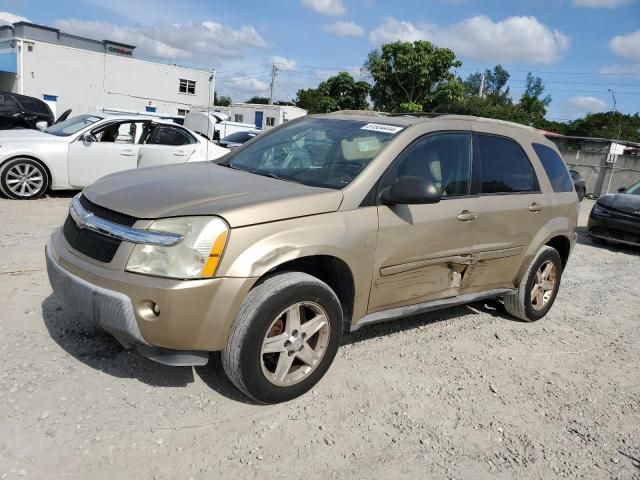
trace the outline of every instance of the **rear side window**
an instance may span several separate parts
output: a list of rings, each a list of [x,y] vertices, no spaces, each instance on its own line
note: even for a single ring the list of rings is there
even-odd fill
[[[178,146],[195,143],[195,140],[186,132],[179,128],[165,125],[158,125],[152,133],[146,144],[152,144]]]
[[[551,148],[541,144],[533,143],[532,146],[540,160],[547,175],[554,191],[557,192],[569,192],[574,190],[573,183],[564,162],[557,152]]]
[[[493,194],[532,192],[539,190],[538,181],[532,166],[526,154],[520,145],[513,140],[503,137],[479,134],[474,134],[474,193]]]
[[[51,112],[47,104],[42,101],[38,99],[26,96],[20,96],[18,99],[19,101],[27,112],[32,112],[45,115],[51,115]]]

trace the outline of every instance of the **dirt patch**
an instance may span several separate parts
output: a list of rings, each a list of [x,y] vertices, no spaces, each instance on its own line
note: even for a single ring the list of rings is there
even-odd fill
[[[0,200],[0,356],[0,478],[138,478],[142,479],[211,478],[549,478],[564,477],[640,479],[639,463],[629,457],[640,458],[640,249],[593,246],[581,228],[580,239],[567,268],[556,304],[547,317],[533,324],[515,322],[495,303],[480,303],[370,327],[347,337],[326,377],[308,394],[292,402],[275,406],[257,406],[248,402],[224,377],[218,356],[206,368],[175,368],[160,366],[122,348],[113,339],[52,298],[45,271],[43,249],[48,236],[64,219],[68,196],[25,202]],[[593,202],[584,200],[581,215],[582,227]]]

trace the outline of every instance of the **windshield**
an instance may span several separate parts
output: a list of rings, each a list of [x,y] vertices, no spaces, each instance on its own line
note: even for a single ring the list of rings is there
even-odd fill
[[[630,194],[640,195],[640,182],[637,182],[637,183],[631,186],[625,193]]]
[[[271,133],[261,136],[226,159],[226,165],[259,174],[310,185],[338,189],[345,187],[353,180],[403,127],[358,121],[320,118],[305,118],[277,129]]]
[[[94,115],[80,115],[53,125],[45,129],[44,132],[58,136],[70,136],[91,125],[103,119],[101,117]]]

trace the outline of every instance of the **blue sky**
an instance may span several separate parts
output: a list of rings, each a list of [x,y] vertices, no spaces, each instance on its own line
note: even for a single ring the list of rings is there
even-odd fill
[[[473,72],[500,63],[511,73],[510,87],[516,101],[521,93],[527,70],[542,78],[553,100],[547,117],[567,121],[590,111],[611,110],[613,106],[610,89],[615,91],[618,110],[628,113],[640,112],[640,0],[396,0],[270,0],[266,1],[162,0],[149,1],[129,0],[67,0],[63,2],[16,0],[2,0],[0,4],[0,21],[23,17],[35,23],[55,26],[67,32],[100,39],[110,39],[137,45],[136,56],[197,67],[214,68],[217,72],[217,91],[239,101],[266,93],[272,62],[277,64],[276,98],[293,99],[298,88],[312,86],[340,70],[347,70],[357,77],[368,52],[386,41],[425,39],[454,50],[464,64],[458,73],[464,77]]]

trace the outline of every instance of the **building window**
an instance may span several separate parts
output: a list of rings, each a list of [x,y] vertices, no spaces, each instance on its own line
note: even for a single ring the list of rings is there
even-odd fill
[[[180,78],[179,85],[179,92],[182,93],[191,94],[195,94],[195,92],[196,82],[191,80],[181,79]]]
[[[28,46],[27,47],[29,52],[33,52],[33,44],[28,44]]]
[[[178,115],[181,116],[186,116],[189,111],[188,109],[178,109],[177,112]]]
[[[266,125],[267,127],[271,127],[275,126],[275,117],[266,117]]]
[[[243,123],[243,115],[241,114],[235,114],[234,117],[234,122],[241,123]]]

